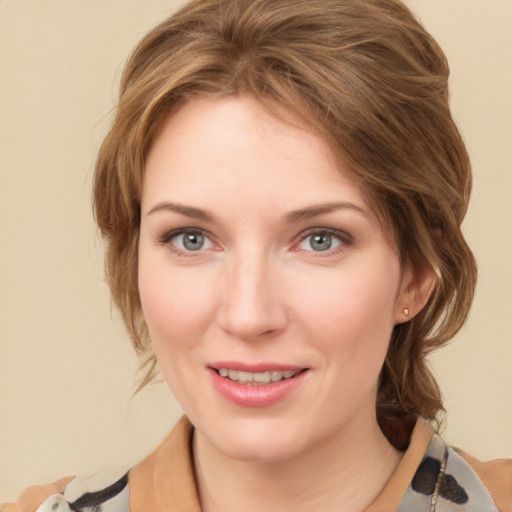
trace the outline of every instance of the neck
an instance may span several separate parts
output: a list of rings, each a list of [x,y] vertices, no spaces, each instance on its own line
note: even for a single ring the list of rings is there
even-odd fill
[[[372,422],[352,425],[307,450],[282,461],[262,462],[237,461],[221,453],[200,433],[196,431],[194,439],[194,458],[202,510],[206,512],[262,512],[281,512],[288,507],[293,507],[294,512],[340,511],[349,512],[360,512],[366,509],[378,496],[396,468],[402,455],[391,446],[380,430],[374,416]]]

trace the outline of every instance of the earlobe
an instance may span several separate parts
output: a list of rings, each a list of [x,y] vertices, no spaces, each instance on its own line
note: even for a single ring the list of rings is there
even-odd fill
[[[410,320],[420,312],[429,299],[434,289],[437,280],[435,272],[432,268],[425,266],[414,268],[409,265],[404,268],[400,293],[396,305],[395,323],[397,324],[406,322]]]

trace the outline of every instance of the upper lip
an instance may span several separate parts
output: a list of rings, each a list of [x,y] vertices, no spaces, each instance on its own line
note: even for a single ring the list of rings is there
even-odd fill
[[[306,369],[305,367],[296,365],[269,362],[253,363],[249,363],[234,361],[221,361],[210,363],[208,366],[216,370],[222,369],[244,371],[254,373],[262,373],[272,371],[298,371]]]

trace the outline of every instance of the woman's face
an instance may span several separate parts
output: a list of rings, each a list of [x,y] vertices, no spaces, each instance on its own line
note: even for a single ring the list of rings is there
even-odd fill
[[[325,143],[312,133],[287,124],[270,115],[255,99],[245,96],[193,100],[171,117],[154,143],[148,157],[143,191],[139,255],[139,285],[142,305],[159,366],[172,391],[201,435],[222,453],[240,460],[285,460],[335,435],[362,435],[375,425],[375,404],[378,379],[394,324],[406,320],[402,310],[407,306],[411,275],[401,269],[398,257],[348,169],[336,159]]]

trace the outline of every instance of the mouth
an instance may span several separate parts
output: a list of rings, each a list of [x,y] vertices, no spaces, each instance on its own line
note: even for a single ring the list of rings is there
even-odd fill
[[[208,368],[211,373],[213,386],[222,396],[238,406],[254,408],[260,408],[274,405],[284,400],[303,384],[310,369],[299,366],[275,363],[248,364],[240,362],[225,362],[212,363]]]
[[[214,368],[215,372],[221,377],[240,384],[261,386],[270,384],[293,378],[302,372],[306,371],[306,369],[290,370],[271,370],[263,372],[254,372],[223,368]]]

